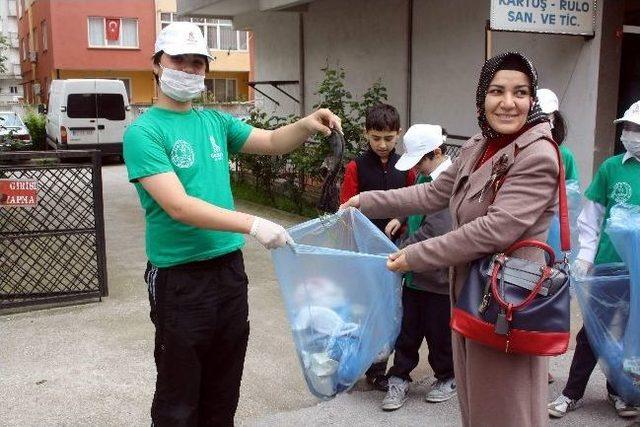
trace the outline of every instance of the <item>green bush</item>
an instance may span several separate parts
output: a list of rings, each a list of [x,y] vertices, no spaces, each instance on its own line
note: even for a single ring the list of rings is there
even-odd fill
[[[313,209],[313,203],[309,203],[305,197],[308,192],[307,183],[311,181],[320,182],[323,178],[323,163],[330,151],[326,136],[316,135],[313,139],[289,154],[280,156],[262,156],[238,154],[231,157],[236,166],[235,185],[244,190],[237,193],[235,197],[242,198],[248,197],[253,201],[262,203],[262,199],[270,205],[292,212],[308,216]],[[386,101],[388,97],[386,90],[381,81],[376,81],[363,95],[361,100],[356,100],[345,86],[345,70],[339,66],[332,68],[328,64],[322,69],[324,76],[315,93],[319,96],[319,102],[313,108],[328,108],[342,119],[342,126],[347,144],[345,152],[345,162],[352,159],[362,152],[366,145],[363,129],[367,110],[378,102]],[[286,117],[270,115],[260,109],[253,109],[247,122],[254,127],[271,130],[296,121],[299,117],[292,115]],[[247,180],[250,175],[253,179],[252,183]]]
[[[37,112],[37,111],[34,107],[28,106],[23,120],[30,133],[32,139],[33,149],[38,150],[46,150],[46,116]]]

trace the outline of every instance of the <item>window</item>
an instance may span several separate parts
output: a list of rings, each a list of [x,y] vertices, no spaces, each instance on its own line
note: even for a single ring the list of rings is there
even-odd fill
[[[127,48],[138,48],[138,19],[118,18],[115,19],[102,17],[88,17],[88,29],[89,47],[104,47]],[[109,26],[115,33],[111,34],[107,34],[106,27],[108,19]]]
[[[234,31],[230,20],[196,17],[181,16],[174,13],[160,13],[161,23],[161,28],[163,29],[172,22],[192,22],[198,25],[205,38],[209,49],[233,51],[247,51],[248,47],[248,33],[245,31]]]
[[[10,86],[10,93],[13,94],[17,94],[18,92],[18,87],[16,86]]]
[[[237,100],[237,83],[236,79],[230,79],[218,78],[216,79],[205,79],[205,84],[207,92],[213,93],[216,102],[228,102]]]
[[[123,98],[120,94],[103,94],[87,93],[85,94],[69,94],[67,101],[67,114],[69,118],[104,118],[110,120],[125,120],[125,110]]]
[[[33,43],[33,50],[36,52],[38,52],[38,39],[37,30],[35,27],[32,29]]]
[[[28,56],[28,36],[22,39],[22,60],[25,61],[27,60]]]
[[[41,25],[42,37],[42,48],[45,52],[48,48],[47,23],[46,21],[42,21]]]

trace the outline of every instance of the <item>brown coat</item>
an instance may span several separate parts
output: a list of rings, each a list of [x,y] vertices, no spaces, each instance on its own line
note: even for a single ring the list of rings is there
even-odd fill
[[[384,192],[380,191],[361,193],[360,198],[361,210],[368,217],[389,217],[432,212],[449,206],[453,222],[453,232],[405,247],[407,261],[412,270],[422,271],[451,266],[451,298],[454,305],[468,274],[469,263],[476,259],[505,249],[516,241],[527,239],[546,241],[549,224],[556,207],[559,166],[555,149],[545,137],[552,138],[549,123],[541,123],[532,127],[474,171],[474,166],[487,143],[481,135],[475,136],[464,145],[459,156],[450,168],[439,176],[435,182]],[[454,331],[453,340],[454,362],[462,420],[465,426],[538,426],[549,424],[546,406],[548,397],[547,374],[547,358],[541,357],[506,354],[465,339]],[[480,194],[492,172],[492,162],[506,156],[508,169],[504,182],[495,196],[490,191],[480,200]],[[516,255],[543,262],[543,253],[527,249]]]

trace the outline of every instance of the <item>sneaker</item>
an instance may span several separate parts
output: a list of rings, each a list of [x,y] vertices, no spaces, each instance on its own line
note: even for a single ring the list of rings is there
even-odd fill
[[[567,397],[561,394],[552,402],[548,404],[548,412],[551,417],[557,418],[561,418],[569,412],[574,410],[581,406],[581,400],[574,400]]]
[[[608,398],[609,402],[613,405],[619,417],[626,418],[634,417],[639,416],[640,412],[637,407],[631,405],[627,403],[619,396],[611,394],[608,394]]]
[[[426,395],[425,400],[432,403],[438,403],[446,401],[457,395],[456,383],[454,377],[446,380],[437,380],[432,384],[431,389]]]
[[[381,391],[388,391],[388,380],[386,376],[384,375],[377,375],[375,376],[367,376],[366,378],[368,383],[373,386],[374,389]]]
[[[407,381],[397,377],[392,377],[388,379],[388,391],[383,401],[381,406],[384,411],[393,411],[398,409],[403,406],[407,399],[406,395],[409,388],[409,381]]]

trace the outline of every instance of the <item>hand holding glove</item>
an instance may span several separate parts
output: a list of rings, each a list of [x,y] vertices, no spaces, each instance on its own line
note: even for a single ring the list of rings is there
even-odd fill
[[[255,238],[261,244],[267,249],[271,250],[285,246],[285,245],[294,243],[294,241],[285,229],[280,225],[260,217],[255,217],[249,234]]]

